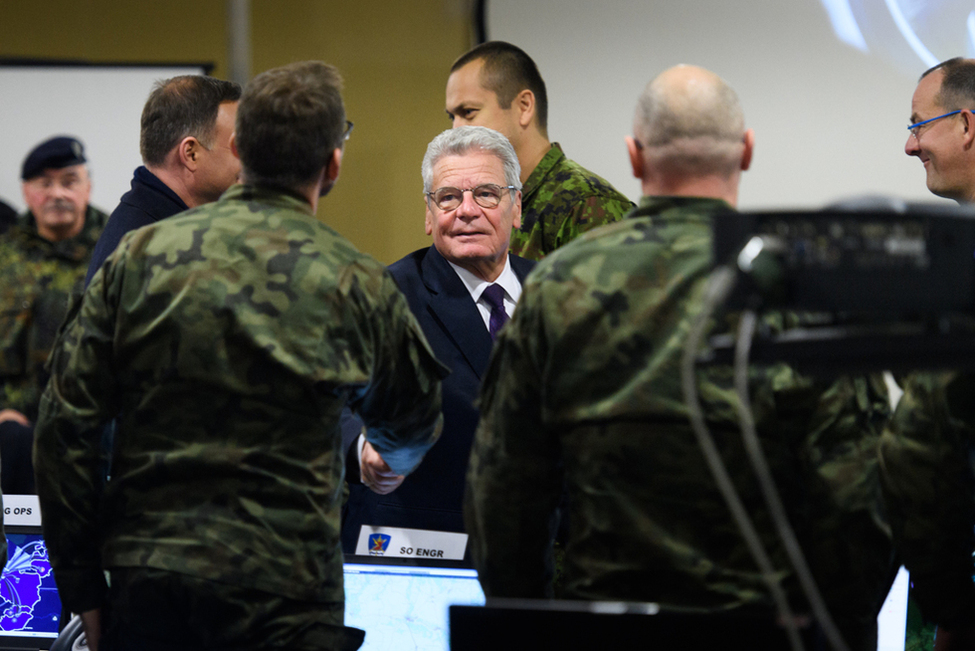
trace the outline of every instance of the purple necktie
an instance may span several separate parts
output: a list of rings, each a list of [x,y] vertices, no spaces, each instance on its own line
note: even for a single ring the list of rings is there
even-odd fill
[[[489,332],[492,340],[496,338],[497,333],[508,320],[508,316],[504,308],[503,300],[504,294],[504,289],[499,285],[493,284],[485,288],[482,295],[487,301],[491,308],[489,323]]]

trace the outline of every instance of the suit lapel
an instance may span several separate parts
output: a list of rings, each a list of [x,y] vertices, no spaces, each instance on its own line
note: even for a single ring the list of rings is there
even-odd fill
[[[478,310],[467,289],[448,262],[432,246],[429,250],[422,263],[422,269],[424,284],[430,292],[429,308],[435,318],[448,336],[453,340],[458,350],[468,362],[479,378],[486,368],[493,343]]]

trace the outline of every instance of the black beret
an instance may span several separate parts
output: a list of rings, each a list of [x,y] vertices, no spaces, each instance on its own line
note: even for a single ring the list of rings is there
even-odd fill
[[[73,165],[85,163],[84,146],[80,141],[72,137],[64,136],[58,136],[41,143],[30,152],[23,162],[21,178],[26,181],[37,176],[47,169],[60,169]]]

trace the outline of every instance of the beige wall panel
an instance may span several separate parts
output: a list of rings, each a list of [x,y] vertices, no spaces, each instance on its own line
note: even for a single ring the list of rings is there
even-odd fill
[[[340,181],[332,192],[320,205],[318,216],[360,247],[387,264],[431,242],[423,230],[424,209],[419,167],[428,141],[449,125],[444,112],[444,88],[450,64],[469,47],[469,19],[464,0],[325,2],[310,0],[271,2],[253,1],[253,73],[293,61],[317,58],[337,66],[344,75],[347,116],[357,125],[346,149]]]
[[[357,124],[345,156],[341,178],[333,193],[321,203],[318,217],[386,264],[430,243],[423,231],[423,208],[419,167],[427,143],[449,124],[444,114],[444,87],[450,63],[470,46],[469,0],[415,0],[407,3],[389,0],[336,1],[308,0],[251,0],[252,73],[294,61],[320,59],[338,66],[346,80],[345,94],[348,116]],[[219,0],[178,0],[131,2],[127,0],[46,0],[42,5],[10,0],[0,0],[0,56],[122,62],[213,62],[216,77],[227,76],[226,4]]]

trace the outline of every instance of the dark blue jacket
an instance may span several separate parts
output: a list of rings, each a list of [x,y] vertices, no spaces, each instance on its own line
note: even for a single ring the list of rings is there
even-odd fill
[[[189,209],[180,197],[144,166],[140,166],[135,171],[130,190],[121,197],[120,203],[113,212],[94,249],[85,280],[86,287],[98,270],[115,249],[124,235],[129,232]]]

